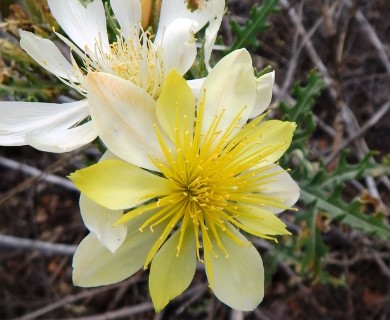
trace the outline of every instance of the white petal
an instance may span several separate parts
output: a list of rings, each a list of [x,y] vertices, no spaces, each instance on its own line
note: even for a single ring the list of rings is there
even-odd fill
[[[164,158],[155,134],[153,125],[158,123],[155,109],[156,103],[151,96],[147,94],[144,90],[128,81],[122,79],[105,73],[89,73],[87,78],[88,84],[88,97],[90,104],[90,112],[96,128],[101,139],[112,152],[119,157],[137,166],[153,170],[158,170],[150,160],[149,155],[160,160]]]
[[[113,253],[103,246],[92,232],[82,241],[77,249],[73,259],[73,281],[75,285],[85,287],[90,287],[110,284],[119,282],[129,277],[143,267],[147,255],[155,241],[158,239],[164,227],[163,223],[157,226],[156,225],[154,233],[148,229],[142,232],[138,230],[141,225],[150,215],[146,214],[134,219],[128,227],[127,237],[121,246]]]
[[[187,9],[187,5],[185,1],[177,0],[164,0],[162,2],[157,33],[155,39],[155,43],[161,45],[165,32],[169,24],[173,22],[176,18],[185,18],[185,14],[190,10]]]
[[[53,129],[65,129],[84,119],[88,114],[88,104],[87,100],[83,100],[75,102],[62,104],[31,102],[18,102],[14,101],[0,102],[0,142],[6,142],[3,145],[17,146],[26,144],[25,137],[27,133],[37,132],[41,130]]]
[[[138,31],[140,24],[142,11],[141,4],[141,0],[110,0],[111,6],[120,26],[125,37],[128,38],[133,37],[134,33]]]
[[[250,116],[250,118],[256,117],[261,114],[266,110],[270,103],[272,98],[272,92],[275,79],[275,72],[273,71],[266,74],[256,79],[257,95],[255,105]]]
[[[206,66],[209,71],[211,70],[209,63],[210,57],[223,17],[225,6],[225,2],[220,0],[212,0],[207,3],[209,13],[210,11],[209,25],[206,30],[205,34],[204,49],[204,57]]]
[[[103,4],[101,0],[95,0],[89,3],[84,7],[79,0],[48,0],[49,6],[54,17],[62,28],[78,47],[87,52],[87,47],[91,52],[95,52],[96,43],[99,43],[103,52],[109,52],[109,46],[106,25],[106,18]]]
[[[48,71],[61,78],[68,79],[74,82],[78,82],[77,77],[74,75],[77,71],[69,62],[63,55],[57,47],[52,41],[37,36],[30,32],[20,30],[20,35],[21,37],[20,44],[23,49],[39,64]]]
[[[202,131],[205,135],[215,118],[215,115],[219,115],[223,114],[218,127],[223,133],[236,117],[240,114],[240,119],[237,123],[237,129],[245,124],[251,113],[255,102],[256,92],[255,77],[253,73],[252,61],[249,52],[244,49],[234,51],[220,60],[207,77],[202,86],[201,94],[205,93],[205,113],[202,125]]]
[[[207,78],[201,78],[197,79],[187,80],[187,83],[191,89],[195,97],[199,97],[204,81]]]
[[[270,166],[268,170],[262,172],[261,174],[262,176],[269,175],[273,176],[270,178],[266,178],[268,182],[264,184],[264,188],[257,190],[261,193],[276,199],[280,201],[283,206],[287,207],[291,207],[296,203],[299,198],[300,194],[300,189],[298,185],[284,169],[277,165],[273,166]],[[285,209],[278,208],[269,206],[262,206],[261,209],[270,211],[274,213],[279,213],[285,210]]]
[[[264,295],[264,270],[262,260],[259,254],[252,244],[248,241],[234,228],[229,224],[225,224],[230,231],[243,242],[243,246],[239,246],[234,242],[223,232],[219,233],[221,241],[228,252],[229,257],[225,257],[223,252],[219,248],[216,240],[212,238],[212,246],[219,257],[215,257],[205,246],[205,265],[210,287],[219,300],[236,310],[247,311],[251,311],[255,309],[262,300]]]
[[[216,10],[220,8],[220,5],[225,3],[224,0],[211,0],[203,3],[198,9],[194,10],[188,7],[188,2],[181,0],[163,0],[162,3],[161,11],[158,29],[156,37],[156,43],[161,43],[165,32],[169,25],[175,20],[180,18],[189,19],[193,21],[193,27],[192,31],[195,33],[202,29],[208,22],[212,20],[215,14]]]
[[[0,146],[21,146],[26,144],[25,141],[25,135],[24,133],[16,132],[17,133],[7,132],[9,133],[0,132]]]
[[[67,152],[75,150],[93,141],[97,137],[97,133],[92,121],[89,121],[84,124],[74,127],[66,129],[60,129],[52,128],[26,134],[26,144],[30,145],[35,148],[42,151],[57,153]],[[76,125],[79,120],[74,123]]]
[[[196,268],[196,255],[195,236],[192,228],[187,228],[184,234],[183,241],[181,246],[179,255],[177,255],[177,249],[180,239],[181,231],[176,231],[168,240],[157,253],[153,259],[151,266],[149,278],[149,284],[150,294],[155,308],[157,312],[164,308],[169,302],[183,292],[190,284],[194,276]]]
[[[80,208],[84,223],[91,232],[95,234],[100,243],[102,244],[113,253],[121,246],[126,237],[127,229],[124,225],[112,225],[119,220],[123,214],[123,210],[109,210],[97,204],[90,200],[81,193],[80,200]]]
[[[167,74],[174,68],[182,75],[188,71],[192,65],[196,57],[197,51],[194,36],[191,30],[193,25],[192,21],[188,19],[175,19],[166,29],[162,43],[163,61],[164,73]]]
[[[96,235],[97,239],[108,249],[113,253],[119,248],[125,239],[127,234],[127,227],[122,224],[114,226],[114,223],[118,221],[123,215],[123,210],[111,210],[99,205],[92,201],[82,194],[80,196],[80,209],[82,218],[84,223],[89,230]],[[119,159],[113,155],[110,151],[106,151],[106,152],[99,161],[110,159]]]

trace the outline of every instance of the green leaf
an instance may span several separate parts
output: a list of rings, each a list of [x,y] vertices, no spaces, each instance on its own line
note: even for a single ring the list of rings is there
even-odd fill
[[[308,154],[307,145],[307,141],[316,127],[312,111],[315,99],[321,92],[324,86],[324,83],[320,75],[312,71],[308,76],[307,85],[304,87],[298,84],[293,88],[293,94],[296,99],[296,103],[293,105],[288,105],[282,102],[279,107],[279,108],[283,114],[283,120],[294,121],[297,123],[297,128],[295,132],[291,146],[289,150],[292,151],[298,149],[303,150],[304,154]]]
[[[323,261],[329,251],[327,246],[324,243],[322,239],[321,231],[317,225],[317,221],[321,219],[321,214],[313,202],[311,209],[301,212],[297,216],[297,220],[302,220],[306,222],[306,229],[298,236],[297,243],[298,249],[303,250],[304,254],[301,260],[301,273],[306,274],[312,274],[315,280],[321,280],[324,276]]]
[[[347,161],[348,152],[342,152],[340,158],[338,165],[334,172],[330,174],[325,172],[324,168],[321,169],[323,173],[327,175],[327,179],[321,184],[321,187],[331,187],[355,179],[360,179],[368,176],[372,177],[389,176],[390,174],[390,164],[379,164],[372,160],[373,153],[368,153],[363,160],[356,164],[349,164]]]
[[[321,92],[324,87],[324,83],[321,77],[317,72],[311,71],[308,77],[307,84],[304,88],[298,84],[293,88],[293,93],[296,98],[296,102],[293,106],[289,106],[281,102],[280,109],[290,121],[297,121],[301,117],[305,116],[308,112],[312,113],[312,108],[314,104],[314,98],[318,96]]]
[[[311,185],[306,187],[301,187],[301,195],[300,200],[307,204],[311,204],[315,200],[315,207],[320,210],[328,212],[333,220],[338,220],[342,223],[371,235],[374,235],[383,239],[390,240],[390,226],[386,223],[381,215],[376,216],[367,214],[363,212],[362,205],[356,200],[355,200],[348,204],[341,199],[340,190],[337,190],[337,194],[327,195],[326,192],[320,191]]]
[[[260,44],[256,37],[258,33],[262,32],[267,29],[269,25],[267,21],[269,15],[277,10],[277,0],[264,0],[262,6],[258,7],[256,4],[252,9],[251,16],[247,22],[241,27],[236,21],[232,21],[231,25],[232,31],[236,36],[236,38],[234,42],[228,51],[231,52],[237,49],[241,48],[250,47],[254,48],[259,47]]]

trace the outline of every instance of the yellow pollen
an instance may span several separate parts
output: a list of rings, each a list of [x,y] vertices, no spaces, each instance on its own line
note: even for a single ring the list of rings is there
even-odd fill
[[[117,41],[110,45],[110,52],[104,52],[98,47],[92,60],[89,58],[90,54],[82,57],[87,70],[105,72],[113,74],[122,78],[128,80],[147,91],[152,97],[157,98],[161,91],[162,84],[164,77],[163,71],[162,48],[152,42],[150,34],[135,26],[134,27],[134,33],[126,39],[122,32],[117,37]]]
[[[233,228],[240,229],[257,236],[274,240],[274,237],[262,234],[243,222],[253,218],[257,222],[262,219],[247,209],[265,210],[269,207],[285,209],[289,209],[282,199],[276,198],[269,192],[271,183],[277,180],[281,171],[271,171],[273,164],[267,162],[267,158],[282,147],[279,143],[262,143],[263,132],[271,126],[261,124],[262,116],[241,127],[241,118],[245,107],[235,116],[230,124],[223,126],[225,110],[214,116],[206,131],[203,130],[204,122],[205,93],[198,106],[193,130],[189,130],[187,121],[181,121],[189,117],[180,114],[180,106],[176,106],[176,119],[173,137],[168,144],[159,126],[154,126],[156,136],[165,159],[149,158],[159,169],[168,182],[169,194],[145,205],[147,209],[157,211],[143,223],[140,230],[149,227],[152,232],[157,225],[164,226],[164,230],[148,255],[145,263],[146,267],[160,247],[173,232],[180,232],[176,255],[180,255],[183,240],[190,231],[195,237],[197,259],[202,262],[202,250],[215,257],[222,256],[229,259],[228,247],[225,242],[227,238],[240,246],[245,245]],[[129,218],[136,215],[136,209],[129,213]],[[169,144],[174,146],[171,151]]]

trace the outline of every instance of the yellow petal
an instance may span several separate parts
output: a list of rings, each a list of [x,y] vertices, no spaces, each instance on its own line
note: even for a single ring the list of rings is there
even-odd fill
[[[106,160],[81,170],[72,173],[69,177],[82,193],[95,202],[109,209],[115,210],[129,208],[137,205],[157,196],[167,195],[170,191],[169,185],[167,180],[123,161],[117,160]]]
[[[177,256],[177,248],[179,244],[180,235],[182,231],[176,231],[157,253],[153,259],[150,272],[149,281],[149,287],[151,296],[156,312],[162,310],[168,303],[171,300],[183,292],[190,284],[193,278],[196,268],[196,257],[195,238],[192,227],[186,229],[182,242],[179,254]]]
[[[230,224],[226,223],[226,227],[238,238],[243,241],[243,246],[240,246],[231,240],[224,232],[220,232],[219,236],[222,243],[230,257],[225,257],[223,251],[219,249],[217,241],[211,236],[212,248],[218,256],[213,255],[206,245],[204,253],[206,272],[209,282],[210,287],[219,300],[236,310],[247,311],[253,311],[262,300],[264,295],[264,270],[262,260],[256,249],[234,228]]]
[[[254,127],[250,121],[232,140],[229,144],[230,147],[235,146],[245,135],[246,139],[246,144],[241,144],[240,146],[241,150],[235,159],[233,163],[242,163],[246,159],[251,159],[252,165],[264,166],[271,164],[280,159],[280,158],[290,146],[295,128],[296,128],[296,124],[292,122],[276,120],[269,120],[261,123]]]
[[[160,124],[172,141],[175,141],[176,134],[179,133],[182,137],[182,133],[188,131],[189,136],[192,137],[195,109],[195,99],[191,90],[184,79],[176,70],[172,70],[165,79],[163,87],[160,96],[157,101],[157,105],[156,110],[158,119]]]
[[[290,233],[286,228],[285,223],[281,220],[272,212],[256,207],[243,205],[239,205],[237,213],[238,217],[237,220],[250,229],[244,230],[250,233],[255,233],[250,231],[252,230],[263,235],[289,235]]]
[[[134,219],[128,227],[127,236],[122,245],[113,253],[103,246],[92,232],[82,241],[77,249],[73,259],[73,281],[75,285],[85,287],[91,287],[115,283],[123,280],[129,277],[142,268],[147,254],[152,246],[159,236],[165,225],[157,226],[154,233],[148,230],[141,232],[138,229],[145,219],[146,219],[155,213],[150,212]]]

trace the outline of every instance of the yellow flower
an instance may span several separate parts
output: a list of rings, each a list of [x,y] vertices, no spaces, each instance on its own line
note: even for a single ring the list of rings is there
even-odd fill
[[[167,77],[157,102],[137,87],[126,81],[108,74],[92,73],[88,75],[88,89],[90,93],[91,114],[100,136],[110,150],[99,163],[74,173],[69,177],[82,192],[83,210],[112,210],[111,225],[116,218],[115,226],[125,228],[127,232],[119,247],[109,252],[93,232],[82,241],[75,255],[73,277],[75,284],[83,286],[94,286],[117,282],[131,275],[143,266],[147,268],[151,264],[149,282],[150,293],[156,310],[160,310],[189,286],[195,272],[197,260],[204,263],[210,287],[220,300],[234,309],[253,310],[262,300],[264,293],[264,274],[262,260],[256,249],[238,230],[267,239],[275,239],[275,235],[287,235],[286,225],[274,214],[290,208],[298,199],[299,189],[288,173],[275,163],[290,145],[295,124],[276,120],[263,121],[264,114],[247,123],[258,101],[256,80],[253,73],[250,55],[246,50],[238,50],[223,58],[204,81],[199,97],[195,97],[185,80],[174,70]],[[112,112],[102,114],[103,108]]]

